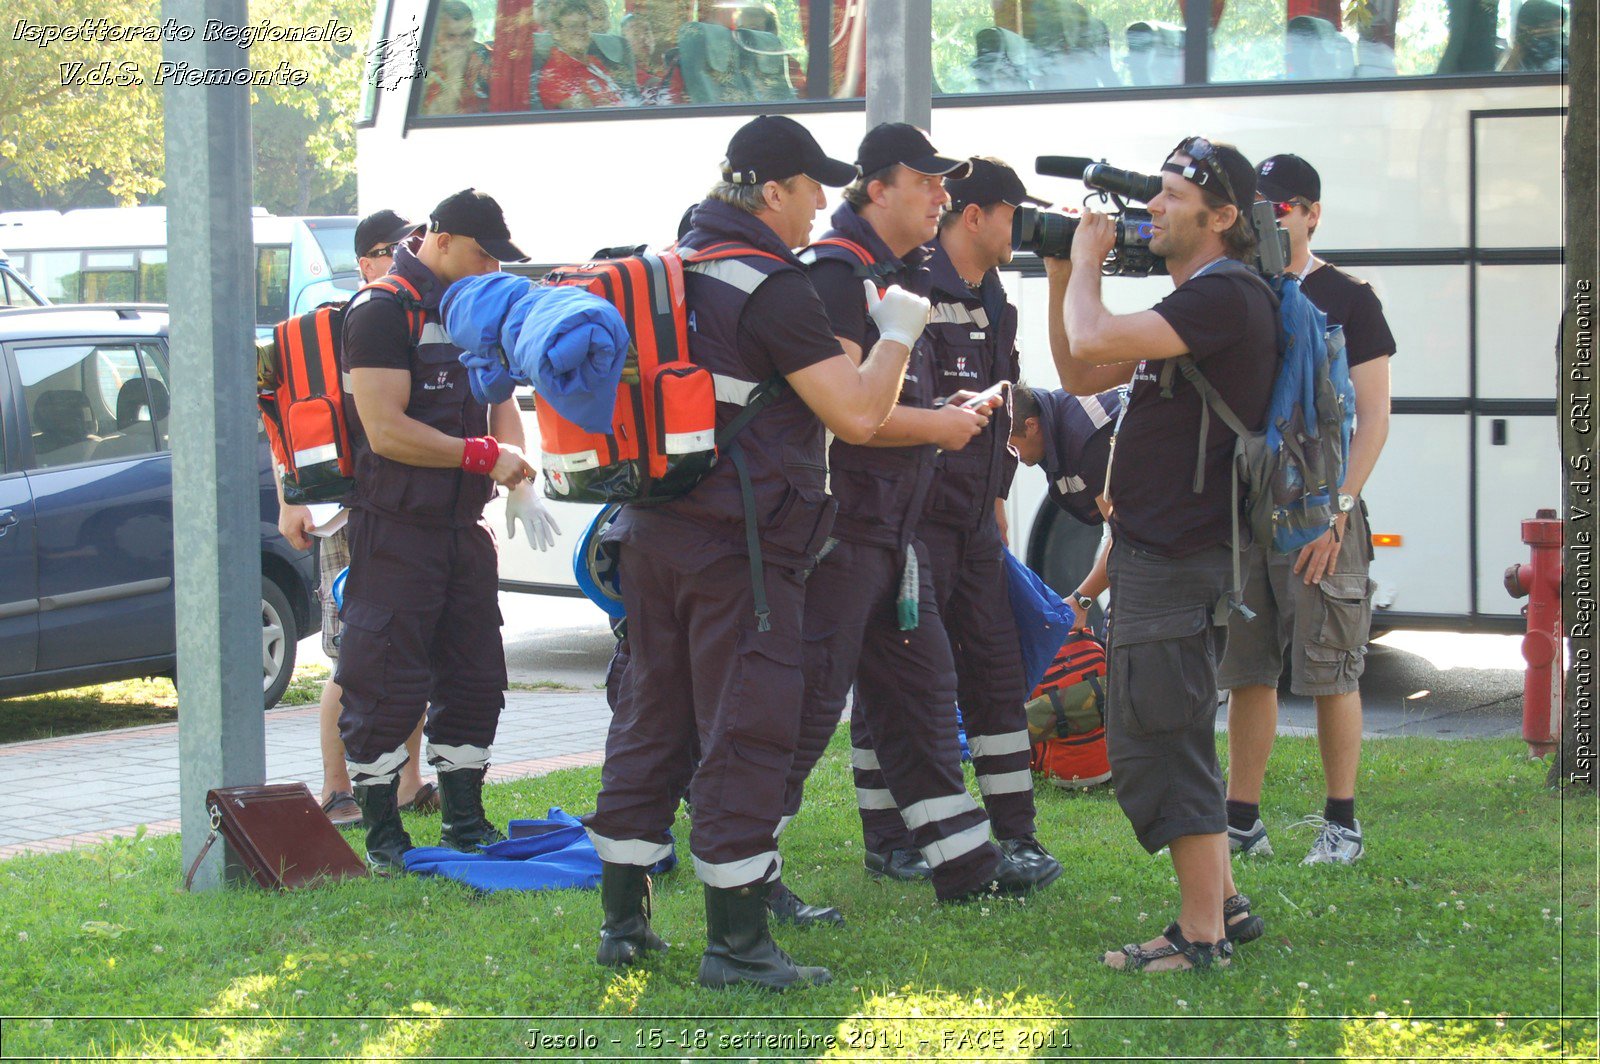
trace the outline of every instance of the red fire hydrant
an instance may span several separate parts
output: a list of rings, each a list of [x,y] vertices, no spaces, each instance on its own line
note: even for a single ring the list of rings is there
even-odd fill
[[[1540,757],[1554,751],[1564,703],[1564,653],[1561,592],[1563,535],[1562,523],[1552,509],[1540,509],[1534,519],[1522,521],[1522,541],[1533,549],[1531,563],[1509,566],[1504,577],[1507,591],[1513,598],[1529,597],[1523,611],[1527,618],[1527,630],[1522,641],[1522,654],[1527,664],[1524,686],[1523,736],[1532,757]]]

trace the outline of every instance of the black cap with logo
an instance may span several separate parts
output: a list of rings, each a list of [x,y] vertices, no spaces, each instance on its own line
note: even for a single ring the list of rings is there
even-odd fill
[[[525,262],[529,257],[513,244],[499,204],[491,197],[472,188],[468,188],[454,194],[441,201],[430,214],[429,231],[471,237],[489,254],[501,262]]]
[[[1257,186],[1259,195],[1276,202],[1286,202],[1299,198],[1311,203],[1320,202],[1320,178],[1317,172],[1305,159],[1293,154],[1279,154],[1264,160],[1257,169]]]
[[[1027,193],[1024,183],[1011,167],[996,158],[975,157],[969,161],[970,171],[965,177],[949,180],[945,186],[950,198],[950,210],[959,211],[970,205],[985,207],[1001,203],[1014,207],[1027,203],[1048,207],[1049,203]]]
[[[731,139],[722,166],[724,178],[734,184],[761,185],[768,181],[783,180],[802,174],[826,186],[841,187],[850,183],[856,177],[856,168],[848,163],[828,157],[809,131],[792,119],[782,116],[761,115],[740,128]]]
[[[402,241],[423,224],[406,220],[393,210],[383,209],[366,216],[357,225],[354,236],[354,246],[358,257],[368,257],[374,249]]]

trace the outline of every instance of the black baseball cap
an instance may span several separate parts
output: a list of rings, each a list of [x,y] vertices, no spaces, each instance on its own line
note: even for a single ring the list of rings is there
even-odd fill
[[[970,170],[966,176],[948,181],[945,188],[950,197],[950,210],[959,211],[970,205],[985,207],[1001,203],[1014,207],[1027,203],[1048,207],[1048,202],[1028,194],[1022,181],[1010,166],[998,159],[974,156],[969,162]]]
[[[472,238],[487,252],[501,262],[525,262],[529,257],[513,244],[499,204],[491,197],[472,188],[468,188],[449,196],[438,204],[430,214],[429,231],[448,233]]]
[[[408,221],[393,210],[383,209],[366,216],[357,225],[354,236],[354,245],[358,257],[367,256],[375,248],[400,242],[416,230],[422,227],[423,223]]]
[[[971,165],[965,160],[953,159],[939,155],[923,131],[907,123],[883,123],[869,131],[859,145],[857,164],[863,175],[872,174],[897,164],[924,175],[958,179],[967,176]]]
[[[1298,197],[1310,203],[1320,202],[1320,178],[1317,172],[1305,159],[1293,154],[1277,154],[1263,161],[1257,169],[1257,186],[1259,195],[1276,202],[1287,202]]]
[[[828,157],[810,132],[794,120],[784,116],[762,115],[747,123],[736,132],[730,142],[722,166],[724,178],[732,183],[758,186],[768,181],[783,180],[802,174],[826,186],[843,187],[855,179],[857,170],[852,164]]]
[[[1163,172],[1172,172],[1202,187],[1220,199],[1231,203],[1243,213],[1249,213],[1256,198],[1257,185],[1255,168],[1235,146],[1220,142],[1214,143],[1199,135],[1184,138],[1168,155],[1169,161],[1174,155],[1185,154],[1193,161],[1189,164],[1181,165],[1168,161],[1162,167]]]

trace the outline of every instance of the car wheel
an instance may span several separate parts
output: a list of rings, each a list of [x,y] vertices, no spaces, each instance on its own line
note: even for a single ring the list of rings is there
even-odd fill
[[[294,668],[299,632],[295,615],[284,592],[271,579],[263,578],[261,602],[264,706],[269,709],[276,705],[288,687]]]

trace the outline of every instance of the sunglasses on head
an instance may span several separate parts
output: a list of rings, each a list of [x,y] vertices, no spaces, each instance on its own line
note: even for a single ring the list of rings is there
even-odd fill
[[[1215,179],[1225,200],[1232,204],[1237,202],[1231,183],[1223,167],[1217,158],[1215,146],[1203,137],[1194,136],[1183,139],[1169,154],[1168,158],[1178,154],[1185,154],[1193,161],[1187,166],[1170,163],[1163,166],[1163,170],[1176,173],[1203,187],[1209,187],[1211,179]],[[1199,170],[1197,166],[1203,166],[1205,170]]]

